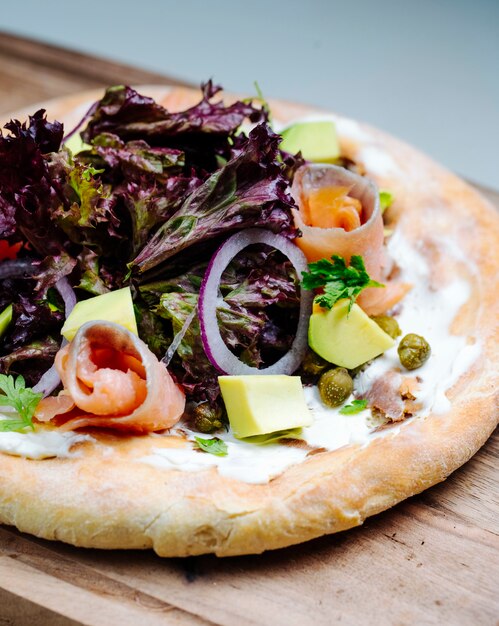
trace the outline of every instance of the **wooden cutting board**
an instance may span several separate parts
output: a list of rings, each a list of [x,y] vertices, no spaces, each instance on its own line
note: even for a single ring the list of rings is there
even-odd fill
[[[306,624],[461,624],[465,625],[498,624],[499,611],[499,498],[498,477],[499,437],[497,431],[477,454],[445,482],[367,521],[361,528],[264,555],[221,559],[211,556],[182,559],[161,559],[150,552],[127,552],[86,550],[36,539],[6,527],[0,527],[0,625],[129,625],[190,624],[300,626]],[[21,109],[33,102],[118,82],[168,84],[180,83],[169,78],[0,33],[0,115],[12,109]],[[482,192],[499,208],[499,194],[482,188]]]

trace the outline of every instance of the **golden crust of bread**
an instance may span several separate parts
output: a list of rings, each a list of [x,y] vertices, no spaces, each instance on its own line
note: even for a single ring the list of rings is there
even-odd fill
[[[481,343],[481,355],[447,394],[453,406],[449,413],[412,420],[364,446],[356,445],[314,455],[264,485],[249,484],[220,476],[214,468],[196,472],[164,470],[136,461],[153,447],[178,445],[176,438],[128,437],[106,434],[96,434],[100,444],[79,443],[81,455],[70,459],[31,460],[0,454],[0,521],[37,536],[95,548],[153,548],[160,556],[183,556],[213,552],[221,556],[256,553],[294,544],[361,524],[363,520],[445,479],[449,474],[468,460],[484,443],[499,421],[494,368],[497,361],[497,272],[499,248],[499,221],[493,208],[470,187],[410,147],[374,129],[359,124],[362,140],[341,136],[343,151],[362,163],[366,148],[387,154],[395,166],[380,174],[366,169],[381,186],[393,190],[397,199],[390,216],[413,242],[425,247],[443,273],[450,266],[445,251],[438,246],[442,236],[464,251],[470,266],[449,269],[468,274],[473,284],[473,295],[454,321],[453,331]],[[71,118],[76,122],[86,104],[99,94],[86,94],[46,104],[51,117]],[[149,92],[173,109],[196,102],[198,93],[182,89],[148,88]],[[286,121],[311,112],[304,107],[275,102],[273,109],[275,118]]]

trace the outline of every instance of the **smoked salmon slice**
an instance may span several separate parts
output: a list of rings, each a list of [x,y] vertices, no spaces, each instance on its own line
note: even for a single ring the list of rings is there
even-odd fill
[[[36,420],[40,422],[48,422],[58,415],[64,415],[75,408],[75,404],[72,398],[62,391],[58,396],[49,396],[43,399],[38,405],[35,412]]]
[[[419,384],[417,377],[403,377],[400,372],[394,371],[390,371],[374,380],[366,396],[369,402],[370,407],[379,411],[388,421],[395,422],[400,421],[413,414],[422,407],[421,403],[417,402],[415,394],[418,392]]]
[[[371,180],[341,167],[329,164],[307,164],[298,169],[293,180],[292,193],[299,209],[293,209],[295,226],[301,231],[302,236],[295,239],[295,243],[303,252],[310,263],[324,258],[330,259],[333,254],[343,256],[348,262],[352,255],[361,255],[370,278],[383,283],[383,271],[386,264],[384,245],[384,231],[377,187]],[[374,288],[365,289],[358,298],[359,305],[370,315],[378,315],[393,307],[407,292],[411,285],[389,282],[384,289]]]
[[[65,430],[86,427],[103,427],[138,433],[150,432],[170,428],[180,419],[185,407],[185,397],[183,391],[175,383],[165,367],[141,340],[122,326],[109,322],[98,321],[87,323],[81,327],[70,344],[61,349],[56,356],[55,364],[65,390],[56,398],[48,398],[40,402],[35,417],[41,421],[46,421],[56,416],[59,423],[63,414],[67,411],[67,420],[60,427]]]

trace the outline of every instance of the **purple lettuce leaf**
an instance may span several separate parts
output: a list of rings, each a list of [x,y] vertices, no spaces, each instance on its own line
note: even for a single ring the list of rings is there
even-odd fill
[[[196,177],[175,176],[168,179],[165,184],[160,186],[156,185],[138,184],[134,182],[129,183],[116,193],[121,198],[130,219],[132,232],[131,237],[132,255],[139,254],[150,237],[152,232],[160,225],[166,222],[168,218],[178,210],[186,194],[192,193],[200,185],[202,181]]]
[[[28,239],[34,249],[43,255],[60,253],[64,248],[64,238],[51,221],[51,209],[61,202],[57,186],[53,184],[44,155],[59,149],[63,133],[63,126],[57,122],[51,123],[47,121],[44,110],[40,110],[28,118],[30,122],[22,124],[16,120],[10,122],[4,127],[11,133],[4,135],[0,130],[0,207],[1,211],[0,226],[0,237],[15,236]]]
[[[165,321],[154,313],[142,302],[136,302],[134,305],[135,314],[137,322],[139,336],[148,346],[152,352],[156,355],[158,359],[162,359],[165,355],[171,340]]]
[[[299,306],[299,280],[290,261],[279,252],[266,246],[259,246],[256,250],[247,249],[244,253],[237,256],[223,274],[220,289],[224,295],[224,299],[229,305],[243,309],[250,307],[258,309],[265,309],[272,305],[278,305],[286,308]]]
[[[140,94],[129,86],[119,85],[107,89],[102,99],[94,105],[91,115],[90,120],[82,134],[84,141],[88,143],[96,136],[104,132],[116,134],[115,129],[139,122],[146,124],[160,121],[164,117],[166,110],[151,98]]]
[[[16,233],[16,208],[14,204],[3,197],[0,192],[0,237],[5,238],[12,236]]]
[[[7,278],[0,281],[0,311],[12,303],[12,320],[0,340],[0,355],[5,356],[32,341],[42,341],[49,334],[58,334],[64,321],[64,304],[57,291],[53,287],[59,279],[70,274],[75,266],[76,261],[67,255],[63,255],[56,257],[47,257],[41,262],[34,260],[32,264],[31,276],[27,278]]]
[[[109,186],[103,184],[99,176],[99,171],[75,160],[65,150],[51,156],[49,165],[53,180],[57,181],[62,199],[61,203],[51,211],[51,217],[53,221],[64,233],[68,242],[96,250],[100,254],[104,254],[112,246],[116,253],[116,246],[126,241],[126,234],[120,230],[121,221],[115,211],[116,201]]]
[[[180,209],[163,224],[130,265],[132,269],[142,273],[153,268],[187,248],[231,231],[251,227],[260,226],[289,237],[296,235],[291,212],[294,203],[288,191],[288,182],[282,172],[282,164],[277,160],[280,137],[272,132],[268,126],[262,124],[253,129],[244,145],[228,163],[213,174],[185,200]]]
[[[229,308],[219,307],[217,310],[217,319],[221,335],[225,343],[233,353],[237,355],[241,361],[250,366],[259,367],[263,364],[263,359],[259,349],[259,340],[266,324],[266,317],[258,312],[254,312],[249,309],[234,307]]]
[[[96,136],[92,149],[78,154],[75,160],[99,173],[99,179],[105,182],[105,188],[111,190],[108,205],[112,203],[115,217],[119,215],[120,221],[131,223],[130,252],[132,258],[137,254],[149,238],[151,233],[178,209],[184,198],[203,182],[194,172],[184,172],[184,154],[180,151],[165,147],[151,147],[143,140],[124,142],[115,135],[104,133]]]
[[[266,246],[258,245],[244,251],[237,256],[223,273],[220,288],[226,306],[217,311],[222,337],[231,350],[242,360],[249,365],[257,367],[272,363],[289,350],[296,331],[299,302],[299,282],[292,264],[279,252]],[[232,312],[230,316],[225,315],[227,311]]]
[[[30,295],[20,295],[12,302],[13,308],[12,321],[9,326],[6,333],[2,339],[0,353],[5,355],[33,340],[41,338],[52,332],[56,333],[60,330],[63,320],[63,315],[61,311],[53,310],[45,300],[36,300]]]
[[[77,259],[78,263],[77,272],[79,274],[78,281],[75,286],[87,292],[92,295],[101,295],[110,291],[115,285],[116,277],[100,269],[99,256],[93,251],[84,247]]]
[[[52,364],[56,354],[60,346],[60,342],[55,338],[50,335],[41,340],[37,340],[22,346],[3,356],[0,356],[0,373],[5,374],[20,374],[24,376],[27,386],[32,386],[37,383],[42,375]]]
[[[144,284],[140,284],[138,288],[141,298],[146,302],[149,307],[154,308],[159,302],[163,294],[174,292],[198,295],[206,269],[208,263],[201,263],[190,268],[189,271],[174,277]]]
[[[12,120],[3,127],[11,132],[11,144],[13,139],[25,139],[25,147],[29,145],[26,140],[31,139],[33,144],[41,154],[45,154],[58,151],[60,148],[63,136],[63,125],[57,121],[51,122],[47,121],[44,109],[39,109],[33,116],[29,116],[29,124],[24,123],[22,124],[17,120]]]
[[[182,328],[185,321],[197,304],[199,291],[206,268],[206,264],[200,264],[188,272],[173,278],[140,285],[138,289],[141,297],[154,317],[161,318],[161,328],[156,322],[155,329],[155,342],[161,341],[164,348],[163,356],[175,335]],[[184,388],[190,399],[215,401],[219,394],[217,372],[206,357],[200,335],[199,321],[196,317],[192,322],[179,347],[169,367]],[[144,329],[139,326],[139,334],[143,338],[151,335]]]
[[[178,381],[182,384],[189,400],[202,401],[207,400],[213,404],[219,396],[218,372],[211,364],[205,354],[201,338],[199,319],[194,317],[177,350],[171,363],[170,367]],[[182,328],[184,323],[198,302],[198,295],[189,293],[170,292],[162,295],[160,303],[154,311],[159,316],[171,322],[171,340]]]
[[[17,279],[7,278],[0,281],[0,313],[9,305],[16,300],[19,295],[26,295],[33,293],[35,284],[34,280],[27,278],[21,278]]]
[[[143,139],[125,142],[116,135],[108,133],[102,133],[93,139],[93,147],[91,153],[98,155],[106,168],[106,180],[119,181],[124,179],[129,182],[147,182],[163,183],[174,174],[180,173],[185,164],[185,159],[182,151],[166,147],[152,147]],[[80,160],[84,159],[90,151],[78,154]]]
[[[39,352],[41,344],[45,345],[48,336],[58,336],[64,320],[64,303],[56,290],[49,287],[59,279],[57,278],[72,268],[63,268],[63,264],[49,257],[41,264],[37,262],[33,263],[33,277],[0,279],[0,313],[7,305],[12,305],[12,320],[0,339],[0,373],[7,373],[13,363],[22,362],[22,368],[15,367],[13,371],[23,374],[28,380],[37,382],[39,375],[50,366],[56,350],[45,351],[45,347]],[[36,290],[37,272],[41,271],[42,265],[48,270],[40,276],[40,289]]]
[[[129,87],[117,87],[107,91],[103,99],[97,104],[94,112],[82,136],[87,143],[93,143],[100,133],[113,133],[125,141],[136,140],[145,140],[150,146],[161,146],[182,151],[185,156],[186,167],[195,169],[200,176],[201,171],[212,172],[220,167],[219,159],[229,160],[233,145],[237,140],[236,132],[246,118],[256,123],[268,119],[265,110],[256,108],[249,102],[236,102],[227,106],[221,101],[210,101],[221,89],[210,81],[202,86],[202,99],[198,104],[183,112],[169,112],[149,98],[142,96]]]
[[[78,262],[67,254],[62,254],[57,256],[48,256],[39,264],[36,267],[33,274],[33,278],[37,281],[34,290],[38,298],[44,297],[48,289],[54,285],[58,281],[62,278],[70,275]]]
[[[214,85],[211,80],[202,85],[202,99],[197,105],[181,112],[170,112],[156,103],[150,98],[142,96],[128,86],[115,87],[108,89],[104,97],[98,104],[82,136],[87,143],[91,143],[96,136],[104,132],[114,134],[125,140],[136,139],[159,140],[169,137],[178,138],[183,135],[212,135],[229,136],[234,134],[247,117],[253,122],[262,121],[265,117],[265,112],[252,106],[251,103],[239,101],[227,106],[221,101],[211,103],[212,99],[222,88]]]

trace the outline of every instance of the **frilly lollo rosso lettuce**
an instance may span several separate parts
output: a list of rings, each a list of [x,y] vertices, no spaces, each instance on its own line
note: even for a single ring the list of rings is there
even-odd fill
[[[19,260],[33,264],[28,278],[13,280],[0,276],[0,305],[13,304],[14,316],[7,333],[0,339],[0,356],[5,371],[22,360],[25,373],[29,368],[29,359],[48,361],[63,320],[63,304],[50,301],[56,281],[65,276],[81,299],[132,283],[141,334],[158,356],[168,346],[195,304],[206,265],[215,248],[232,232],[257,225],[292,238],[297,234],[292,222],[289,182],[302,159],[279,151],[280,137],[267,126],[268,111],[244,100],[226,105],[214,97],[221,90],[210,81],[202,86],[201,102],[185,111],[173,113],[127,86],[110,88],[84,119],[83,138],[89,147],[75,155],[62,145],[63,129],[60,123],[48,121],[43,110],[38,111],[25,123],[11,121],[0,135],[0,237],[7,245],[22,244]],[[223,292],[229,306],[218,317],[225,342],[253,366],[267,361],[288,348],[293,334],[293,316],[282,312],[296,308],[293,272],[272,254],[261,252],[238,267],[229,267]],[[172,369],[192,398],[216,400],[219,392],[214,369],[205,357],[195,320],[172,361]],[[245,120],[256,125],[247,137],[240,129]]]
[[[34,386],[41,376],[51,365],[60,346],[60,342],[54,336],[48,335],[40,340],[35,340],[25,344],[21,347],[15,349],[6,355],[0,357],[0,374],[17,374],[23,375],[28,386]]]
[[[59,150],[63,134],[63,126],[58,122],[51,123],[46,120],[45,112],[42,108],[29,118],[24,124],[15,119],[4,126],[10,132],[6,135],[0,131],[0,238],[20,235],[28,240],[36,250],[43,254],[48,250],[57,253],[63,249],[63,241],[59,238],[60,233],[53,231],[50,215],[53,208],[59,204],[58,188],[53,184],[45,154]]]
[[[170,112],[150,98],[141,95],[131,88],[126,86],[113,87],[107,90],[103,98],[96,106],[88,124],[81,135],[85,142],[92,144],[100,133],[112,133],[124,141],[137,140],[144,140],[151,146],[166,146],[180,150],[185,153],[187,169],[193,167],[213,171],[218,168],[218,157],[229,158],[234,137],[243,122],[248,119],[252,122],[266,121],[267,115],[264,109],[255,108],[251,103],[238,101],[227,106],[221,101],[213,102],[212,98],[221,91],[221,87],[213,85],[211,80],[201,86],[202,98],[198,104],[183,112]]]
[[[148,271],[184,250],[202,242],[239,229],[260,226],[292,238],[296,235],[290,210],[295,205],[288,191],[288,182],[283,173],[283,164],[278,159],[279,154],[278,147],[280,137],[264,124],[260,124],[251,131],[249,137],[240,142],[233,157],[222,167],[211,175],[185,199],[180,207],[158,230],[129,266],[140,273]]]

